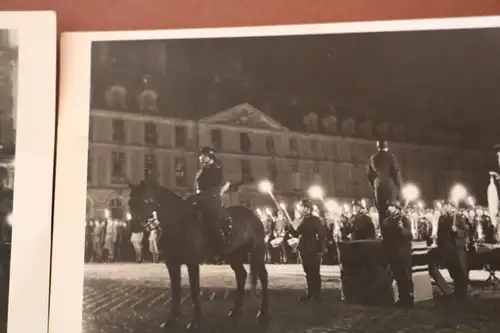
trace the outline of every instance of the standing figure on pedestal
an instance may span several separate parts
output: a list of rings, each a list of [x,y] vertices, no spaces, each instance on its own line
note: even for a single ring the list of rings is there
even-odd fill
[[[412,236],[411,223],[408,218],[404,216],[400,205],[397,201],[393,201],[389,206],[387,210],[386,217],[381,224],[382,242],[384,246],[393,278],[396,282],[399,296],[399,299],[395,305],[401,307],[409,308],[413,307],[414,302],[413,291],[412,266]]]
[[[299,237],[299,242],[297,246],[299,252],[302,260],[302,265],[306,275],[307,289],[307,295],[299,298],[299,301],[304,301],[313,298],[317,301],[320,301],[321,283],[320,271],[321,259],[326,250],[326,231],[324,225],[318,217],[313,215],[314,204],[308,199],[304,199],[300,202],[299,207],[301,218],[292,222],[292,226],[296,231]]]
[[[387,141],[379,140],[377,143],[377,152],[369,158],[367,174],[368,180],[373,190],[375,202],[379,212],[379,220],[384,221],[386,217],[389,202],[393,201],[398,199],[400,194],[403,182],[401,174],[395,155],[389,152],[388,144]]]

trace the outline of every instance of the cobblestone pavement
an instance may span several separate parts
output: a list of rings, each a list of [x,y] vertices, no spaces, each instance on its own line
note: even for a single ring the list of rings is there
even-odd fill
[[[419,304],[412,310],[399,310],[390,308],[368,307],[349,305],[340,301],[338,271],[336,267],[322,267],[325,301],[320,304],[305,304],[296,302],[294,298],[302,294],[305,283],[300,267],[295,265],[268,265],[270,280],[270,302],[271,324],[266,331],[272,333],[368,332],[393,333],[407,332],[424,333],[465,332],[497,332],[500,325],[498,314],[500,307],[500,293],[489,291],[476,291],[481,297],[472,297],[466,305],[453,302],[430,301]],[[159,327],[169,308],[170,298],[166,268],[160,264],[97,264],[86,266],[83,308],[83,332],[88,333],[163,332]],[[254,319],[259,305],[259,298],[249,293],[245,300],[245,313],[237,324],[225,316],[231,305],[231,294],[235,286],[233,272],[226,266],[202,266],[202,304],[204,311],[204,324],[201,332],[240,333],[254,333],[261,332]],[[186,332],[184,327],[190,318],[191,306],[187,288],[187,272],[183,269],[183,278],[184,290],[182,300],[182,311],[184,315],[178,330],[170,330],[167,332]],[[481,274],[472,278],[484,278]]]

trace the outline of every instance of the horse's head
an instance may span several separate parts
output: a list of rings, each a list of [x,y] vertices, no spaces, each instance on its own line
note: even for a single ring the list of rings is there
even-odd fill
[[[144,181],[136,185],[129,183],[130,192],[128,204],[132,218],[132,223],[137,223],[141,224],[145,223],[148,219],[152,217],[154,213],[158,211],[160,207],[159,192],[159,185],[148,183]]]

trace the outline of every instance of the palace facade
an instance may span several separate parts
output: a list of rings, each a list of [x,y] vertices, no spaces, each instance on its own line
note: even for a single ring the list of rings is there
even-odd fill
[[[251,70],[239,59],[220,62],[217,54],[208,55],[217,69],[217,75],[189,60],[189,46],[179,46],[180,41],[170,41],[168,45],[164,41],[96,42],[92,47],[92,72],[91,77],[87,215],[91,217],[102,217],[107,210],[115,217],[124,217],[127,210],[128,190],[123,174],[138,184],[150,170],[155,170],[161,184],[183,195],[189,195],[193,190],[193,182],[197,168],[197,152],[204,145],[216,148],[224,170],[224,179],[233,182],[245,181],[237,193],[231,193],[224,198],[225,204],[272,205],[271,200],[257,191],[256,184],[260,179],[270,179],[274,184],[276,197],[289,203],[304,196],[310,184],[321,184],[324,188],[327,196],[343,200],[372,196],[366,177],[366,162],[375,151],[376,138],[385,137],[390,143],[390,148],[397,156],[405,181],[418,184],[424,200],[430,204],[432,200],[446,198],[453,182],[462,182],[480,201],[486,189],[488,178],[487,158],[491,150],[482,148],[493,144],[491,136],[497,132],[479,131],[480,136],[448,124],[419,124],[401,111],[398,119],[384,117],[382,112],[362,113],[332,105],[320,108],[313,105],[289,108],[289,113],[273,112],[265,105],[260,109],[244,101],[236,101],[230,109],[220,110],[217,94],[203,90],[206,95],[206,103],[195,104],[189,97],[189,91],[214,84],[222,86],[229,96],[240,96],[237,89],[246,89],[251,83]],[[186,99],[174,98],[181,93]],[[175,73],[178,80],[173,80],[171,73]]]
[[[17,63],[18,59],[17,40],[15,35],[15,31],[3,29],[0,29],[0,165],[6,167],[9,171],[10,175],[5,185],[9,187],[13,187],[14,175],[14,161],[16,129],[17,101],[17,83],[18,67]]]
[[[226,204],[240,203],[255,206],[272,204],[267,197],[258,192],[256,186],[259,180],[268,179],[274,183],[276,197],[290,203],[304,196],[310,184],[320,184],[325,189],[326,195],[343,201],[372,196],[366,177],[366,164],[369,156],[375,152],[375,141],[347,136],[293,132],[251,105],[242,104],[198,121],[194,121],[161,116],[155,112],[134,113],[97,109],[91,109],[88,169],[88,191],[87,212],[89,216],[103,216],[105,210],[109,209],[112,216],[124,217],[128,193],[123,174],[136,183],[142,181],[151,170],[155,170],[160,184],[183,195],[189,195],[193,190],[193,180],[198,166],[197,153],[202,146],[215,147],[224,170],[224,179],[236,183],[242,180],[246,183],[238,192],[228,194],[224,199]],[[398,158],[405,181],[416,183],[421,189],[423,197],[428,201],[447,197],[447,193],[454,182],[465,183],[474,192],[474,185],[481,182],[477,176],[481,167],[482,151],[444,146],[424,146],[407,143],[390,142],[390,147]],[[154,109],[153,102],[148,109]]]

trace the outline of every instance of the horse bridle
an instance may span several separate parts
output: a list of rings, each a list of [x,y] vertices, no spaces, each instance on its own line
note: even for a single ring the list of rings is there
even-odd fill
[[[158,208],[160,208],[160,204],[155,200],[152,198],[148,198],[143,201],[148,204],[152,207],[152,213],[151,215],[142,226],[146,231],[150,232],[154,230],[156,230],[160,228],[160,223],[158,218],[157,215]]]

